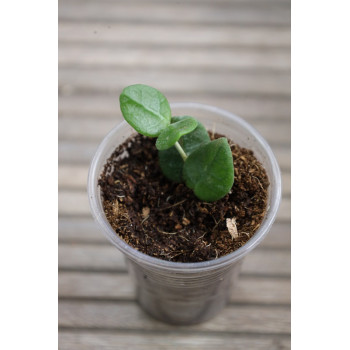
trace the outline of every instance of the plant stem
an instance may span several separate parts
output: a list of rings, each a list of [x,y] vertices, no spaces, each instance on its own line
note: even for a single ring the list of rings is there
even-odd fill
[[[186,161],[187,157],[187,156],[183,149],[179,143],[180,142],[176,142],[175,145],[176,148],[180,154],[183,160]]]

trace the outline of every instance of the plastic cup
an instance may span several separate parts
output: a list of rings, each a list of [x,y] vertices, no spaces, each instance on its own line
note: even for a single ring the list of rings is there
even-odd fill
[[[100,189],[97,185],[98,179],[107,160],[118,145],[122,143],[135,132],[124,120],[107,135],[99,146],[90,166],[88,181],[88,194],[92,214],[98,225],[109,241],[125,255],[129,272],[133,277],[135,283],[137,299],[142,308],[155,318],[168,323],[184,325],[203,322],[215,316],[226,304],[230,296],[232,288],[237,281],[243,258],[263,240],[269,231],[275,219],[281,197],[281,177],[279,167],[271,148],[259,133],[249,124],[242,119],[231,113],[215,107],[196,103],[171,103],[172,114],[176,116],[189,115],[195,117],[209,129],[226,136],[242,147],[250,148],[266,170],[270,181],[267,212],[262,224],[251,239],[242,247],[232,253],[214,260],[195,263],[187,263],[171,262],[151,257],[136,250],[124,242],[111,227],[105,216],[102,205]]]

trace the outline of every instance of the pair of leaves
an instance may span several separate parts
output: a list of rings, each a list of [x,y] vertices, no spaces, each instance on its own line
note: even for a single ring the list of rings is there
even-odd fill
[[[232,154],[226,138],[220,138],[211,142],[205,127],[193,118],[188,116],[171,118],[171,111],[167,99],[158,90],[145,85],[137,84],[125,88],[120,97],[120,104],[122,113],[125,119],[135,130],[144,135],[157,138],[156,145],[159,151],[160,166],[165,176],[176,182],[185,182],[188,187],[192,189],[199,199],[210,202],[221,198],[230,191],[234,180],[234,172]],[[183,160],[175,146],[183,153]]]
[[[188,157],[184,162],[175,147],[172,147],[167,150],[159,152],[159,156],[160,166],[165,176],[175,182],[185,182],[186,186],[192,189],[197,197],[204,201],[210,202],[218,200],[227,194],[230,190],[234,181],[234,170],[231,150],[226,138],[221,138],[211,141],[207,132],[202,124],[199,122],[197,128],[192,132],[182,137],[180,142]],[[179,117],[174,117],[175,120],[179,120]]]
[[[174,146],[168,149],[163,151],[159,151],[159,160],[160,166],[163,172],[166,177],[175,182],[184,182],[182,175],[184,162],[179,153]],[[184,151],[188,156],[192,153],[198,148],[205,144],[211,142],[207,131],[202,123],[198,122],[197,127],[190,133],[185,135],[181,138],[179,142]],[[176,123],[180,121],[182,117],[173,117],[172,122]]]
[[[173,146],[181,137],[192,132],[194,130],[195,130],[199,122],[193,118],[188,116],[183,117],[178,119],[172,118],[172,123],[163,130],[158,137],[156,142],[156,146],[159,151],[166,150]]]

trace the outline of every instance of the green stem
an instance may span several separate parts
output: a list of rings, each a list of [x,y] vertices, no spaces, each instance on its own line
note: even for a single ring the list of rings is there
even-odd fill
[[[176,142],[175,145],[176,148],[180,154],[183,160],[186,161],[187,157],[187,156],[183,149],[179,143],[180,142]]]

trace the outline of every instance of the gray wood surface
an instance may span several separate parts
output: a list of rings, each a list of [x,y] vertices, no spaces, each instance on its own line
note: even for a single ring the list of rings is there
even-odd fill
[[[99,245],[81,244],[61,243],[58,256],[58,260],[59,268],[64,270],[68,269],[88,271],[126,271],[126,268],[123,254],[112,245]],[[289,276],[290,272],[290,252],[283,250],[270,250],[256,249],[244,259],[242,270],[242,274],[277,276]]]
[[[249,26],[227,25],[220,23],[215,26],[211,26],[196,23],[196,25],[188,24],[175,25],[167,26],[165,33],[163,24],[152,23],[142,24],[136,21],[132,23],[127,23],[120,21],[108,21],[100,22],[97,20],[75,21],[65,19],[60,21],[60,27],[58,33],[61,45],[65,44],[94,45],[97,47],[104,45],[108,47],[112,45],[117,45],[120,47],[136,47],[185,47],[198,48],[202,47],[227,48],[245,47],[264,48],[289,48],[290,42],[290,26],[284,26],[278,27],[272,26]]]
[[[78,63],[84,67],[105,67],[103,66],[131,68],[136,64],[140,67],[147,68],[151,68],[194,69],[263,69],[275,71],[282,71],[286,69],[290,69],[290,58],[289,51],[283,48],[268,49],[242,48],[218,48],[203,55],[203,49],[192,49],[189,53],[187,48],[156,48],[152,47],[138,48],[121,48],[114,46],[107,47],[103,46],[94,48],[83,44],[62,44],[58,62],[63,66],[67,66],[74,65]],[[144,57],[141,63],[139,56]]]
[[[271,72],[263,70],[254,71],[249,69],[245,70],[239,69],[233,71],[217,70],[219,71],[194,69],[184,70],[167,69],[165,70],[150,67],[149,69],[140,68],[127,70],[123,67],[85,67],[85,66],[73,67],[69,66],[61,69],[59,73],[59,83],[65,91],[67,89],[72,93],[86,93],[105,94],[120,91],[128,84],[135,84],[141,81],[146,84],[159,87],[166,96],[169,93],[187,93],[189,96],[193,90],[208,94],[226,94],[257,95],[283,97],[290,95],[290,71],[275,72]]]
[[[69,20],[84,21],[95,20],[103,22],[107,21],[120,22],[157,23],[173,24],[176,23],[201,23],[209,25],[211,24],[264,25],[284,25],[290,22],[290,12],[288,3],[277,1],[262,1],[250,2],[239,1],[227,2],[229,1],[215,3],[216,6],[209,2],[203,2],[200,7],[197,2],[180,2],[181,6],[173,1],[168,1],[161,3],[157,1],[122,1],[117,2],[102,0],[96,1],[92,0],[78,1],[61,0],[62,6],[59,7],[59,15],[62,20]]]
[[[146,315],[144,311],[138,307],[135,303],[126,301],[118,303],[108,300],[61,300],[59,311],[59,326],[63,327],[86,328],[102,328],[113,329],[117,328],[143,330],[166,330],[173,329],[189,331],[207,331],[228,332],[232,331],[236,333],[246,332],[247,333],[265,333],[269,334],[274,333],[288,334],[289,330],[289,319],[290,312],[288,306],[277,306],[239,305],[229,305],[217,316],[213,319],[205,323],[192,326],[173,326],[153,319]]]
[[[90,271],[83,273],[80,271],[59,271],[59,293],[61,297],[68,298],[87,299],[110,300],[135,300],[134,291],[131,279],[128,274],[97,272]],[[267,277],[263,276],[258,278],[243,274],[239,284],[232,292],[231,299],[231,303],[252,303],[272,305],[285,304],[290,303],[290,280],[284,276],[282,277]]]
[[[265,350],[290,349],[290,207],[291,197],[290,160],[290,0],[285,0],[88,0],[59,0],[59,83],[58,206],[59,276],[58,285],[59,307],[59,350],[122,349],[161,350],[180,349],[250,349]],[[88,166],[99,143],[107,132],[121,120],[117,97],[124,86],[140,82],[155,86],[166,94],[170,102],[191,101],[214,105],[233,112],[250,122],[269,142],[281,166],[283,181],[283,198],[276,222],[268,236],[244,261],[240,281],[232,293],[228,307],[214,319],[201,325],[186,327],[168,326],[152,319],[137,307],[132,283],[126,271],[123,256],[101,233],[91,217],[87,199],[86,186]]]
[[[171,332],[167,334],[164,330],[160,332],[149,331],[132,333],[118,330],[104,331],[69,330],[63,329],[59,335],[59,348],[62,350],[97,350],[108,350],[112,349],[121,350],[162,350],[167,349],[172,350],[176,350],[180,349],[189,350],[199,349],[204,350],[211,350],[217,347],[223,350],[245,350],[249,349],[260,350],[281,350],[290,348],[290,337],[283,335],[276,336],[256,334],[249,334],[245,335],[239,334],[230,334],[211,332],[202,333],[190,332]]]

